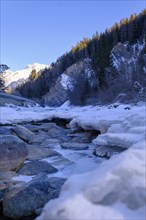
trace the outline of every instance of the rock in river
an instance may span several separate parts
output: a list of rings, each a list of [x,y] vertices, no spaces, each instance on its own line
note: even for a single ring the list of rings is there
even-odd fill
[[[26,158],[28,154],[28,151],[26,146],[24,142],[23,142],[18,138],[12,135],[1,135],[0,138],[1,139],[0,144],[0,171],[8,171],[15,170],[22,165]]]
[[[51,178],[49,179],[46,174],[42,173],[40,173],[40,174],[33,179],[33,180],[28,183],[15,186],[9,188],[6,192],[4,196],[3,207],[3,212],[5,217],[9,217],[14,219],[18,219],[24,217],[35,215],[50,199],[55,198],[57,197],[60,191],[61,187],[64,183],[66,179],[60,178]]]
[[[12,128],[11,129],[19,138],[26,142],[29,142],[34,136],[35,138],[35,134],[25,127],[21,125],[17,125]]]
[[[58,170],[47,162],[46,161],[42,161],[34,160],[36,161],[29,162],[23,165],[23,166],[18,172],[19,174],[26,175],[36,175],[42,172],[46,173],[48,174],[57,172]]]
[[[95,148],[93,152],[94,155],[96,156],[108,158],[112,157],[112,156],[125,150],[127,149],[121,147],[115,146],[99,146]]]
[[[42,147],[35,145],[27,145],[27,148],[29,153],[27,159],[30,160],[38,160],[43,159],[48,157],[59,156],[60,154],[56,151],[52,149],[51,149],[48,147]]]
[[[65,142],[60,144],[63,149],[76,150],[74,151],[81,150],[85,150],[89,148],[88,144],[84,143],[86,144],[82,143],[78,143],[68,142],[70,143]]]

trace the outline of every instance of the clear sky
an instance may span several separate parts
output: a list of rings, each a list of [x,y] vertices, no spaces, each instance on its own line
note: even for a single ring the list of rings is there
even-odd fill
[[[64,1],[34,0],[1,0],[1,30],[0,34],[1,40],[1,50],[0,48],[1,56],[1,63],[6,64],[11,67],[12,70],[22,69],[28,65],[36,62],[40,63],[49,64],[54,61],[60,56],[67,51],[84,37],[90,38],[96,31],[103,32],[108,27],[112,26],[115,22],[119,22],[123,18],[128,17],[133,13],[139,13],[146,7],[145,0],[122,0],[124,1],[116,0],[113,1],[109,0],[94,0],[82,1],[76,0],[72,1],[68,0]]]

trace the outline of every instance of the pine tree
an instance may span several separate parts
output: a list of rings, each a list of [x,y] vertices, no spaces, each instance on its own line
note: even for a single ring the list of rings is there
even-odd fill
[[[0,92],[4,91],[6,89],[5,84],[5,83],[2,77],[0,75]]]

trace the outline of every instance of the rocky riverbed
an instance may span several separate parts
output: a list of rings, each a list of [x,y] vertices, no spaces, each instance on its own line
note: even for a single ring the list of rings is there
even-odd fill
[[[69,120],[56,118],[49,121],[47,120],[35,122],[30,122],[12,125],[3,125],[0,130],[1,139],[0,148],[0,205],[1,209],[0,218],[3,219],[29,219],[27,218],[33,219],[40,214],[43,207],[48,201],[55,198],[59,195],[61,187],[69,176],[73,174],[83,173],[94,169],[105,159],[100,157],[107,157],[107,153],[111,155],[119,151],[116,147],[109,151],[104,146],[104,150],[100,145],[100,151],[95,148],[96,146],[92,144],[92,140],[100,134],[100,131],[94,130],[84,130],[79,127],[75,129],[69,128]]]

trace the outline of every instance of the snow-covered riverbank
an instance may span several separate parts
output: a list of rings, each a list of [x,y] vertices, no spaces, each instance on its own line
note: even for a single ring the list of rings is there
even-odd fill
[[[45,107],[47,108],[35,107],[26,108],[11,106],[13,107],[1,107],[1,124],[10,124],[27,121],[49,119],[56,117],[71,119],[70,126],[72,128],[79,126],[86,130],[95,129],[100,131],[102,133],[97,138],[93,140],[93,143],[99,145],[108,145],[113,146],[117,145],[121,147],[128,148],[126,151],[100,164],[97,169],[83,174],[74,175],[69,178],[63,187],[59,198],[51,201],[46,205],[40,217],[38,217],[39,220],[46,219],[102,219],[115,220],[127,219],[131,220],[136,219],[145,219],[145,192],[146,187],[145,180],[146,163],[145,152],[145,125],[146,117],[145,112],[146,108],[144,104],[140,103],[137,105],[115,105],[100,107],[101,106],[73,107],[66,105],[56,108]]]

